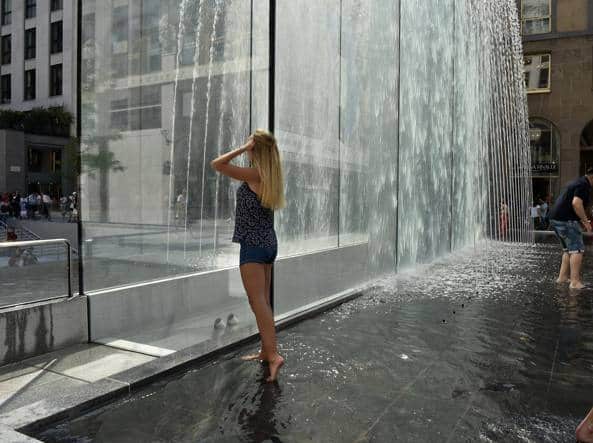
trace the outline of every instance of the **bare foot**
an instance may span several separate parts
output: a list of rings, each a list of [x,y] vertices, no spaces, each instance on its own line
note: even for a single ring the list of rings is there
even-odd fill
[[[580,424],[577,428],[576,435],[577,441],[584,443],[593,443],[593,407],[586,417]]]
[[[570,282],[569,278],[565,278],[559,277],[556,281],[556,283],[562,284],[563,283],[568,283]]]
[[[269,365],[270,375],[267,379],[266,381],[268,382],[272,382],[276,381],[280,368],[283,366],[284,362],[283,356],[277,355],[276,356],[273,360],[269,361]]]
[[[583,289],[585,286],[580,282],[571,282],[569,286],[569,289],[573,289],[578,290]]]

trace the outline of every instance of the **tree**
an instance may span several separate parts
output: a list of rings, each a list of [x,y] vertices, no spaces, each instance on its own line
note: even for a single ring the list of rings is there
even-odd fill
[[[99,187],[100,221],[105,222],[108,220],[108,214],[109,190],[108,183],[109,173],[123,172],[127,169],[120,161],[115,158],[115,154],[109,150],[109,143],[122,137],[116,133],[102,136],[83,137],[83,143],[84,149],[81,148],[80,140],[77,138],[72,138],[70,143],[66,147],[66,151],[67,161],[72,165],[69,169],[72,180],[77,182],[78,176],[78,171],[93,179],[99,178]]]

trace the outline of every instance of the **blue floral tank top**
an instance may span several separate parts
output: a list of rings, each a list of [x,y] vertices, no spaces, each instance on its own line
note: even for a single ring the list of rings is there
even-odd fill
[[[238,243],[244,243],[250,246],[266,248],[273,248],[277,247],[277,240],[274,228],[273,211],[263,207],[256,193],[251,190],[245,181],[238,189],[236,195],[236,208],[235,227],[232,241]]]

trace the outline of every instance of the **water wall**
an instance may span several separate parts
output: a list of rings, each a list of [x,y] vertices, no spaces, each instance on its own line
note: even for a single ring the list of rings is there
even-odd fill
[[[254,328],[238,274],[238,246],[230,242],[234,221],[234,194],[239,184],[213,173],[208,164],[217,155],[241,144],[255,127],[274,129],[285,167],[287,207],[274,215],[281,248],[273,279],[277,315],[286,317],[345,294],[377,278],[485,241],[531,242],[528,210],[531,190],[526,104],[522,73],[522,52],[515,0],[400,0],[265,0],[82,0],[82,163],[83,284],[90,297],[92,339],[125,341],[174,350],[199,341],[212,340],[212,321],[232,313],[240,316],[240,327],[228,333],[232,340]]]

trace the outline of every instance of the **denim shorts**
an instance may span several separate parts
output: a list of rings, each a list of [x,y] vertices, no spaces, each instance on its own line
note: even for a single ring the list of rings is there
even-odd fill
[[[550,222],[552,227],[562,246],[564,252],[568,252],[569,254],[582,253],[586,250],[585,249],[581,227],[579,221],[563,221],[551,220]]]
[[[252,263],[271,264],[275,261],[277,254],[277,247],[261,247],[253,246],[241,243],[240,248],[240,265],[248,263]]]

